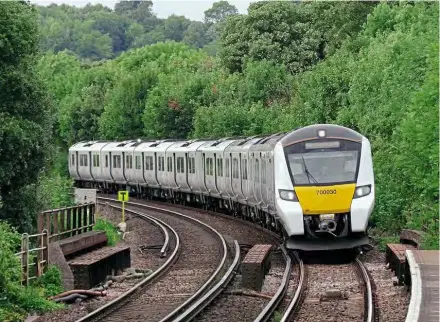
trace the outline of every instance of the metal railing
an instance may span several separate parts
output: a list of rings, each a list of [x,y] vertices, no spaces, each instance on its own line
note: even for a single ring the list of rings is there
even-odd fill
[[[75,206],[44,211],[38,215],[37,224],[37,231],[42,233],[39,233],[30,235],[26,233],[22,234],[21,239],[21,251],[15,254],[20,257],[22,272],[22,284],[27,286],[31,280],[42,276],[47,269],[49,261],[49,242],[56,241],[92,230],[95,223],[95,203],[88,203]]]
[[[40,213],[38,217],[37,224],[38,231],[47,230],[49,234],[49,239],[51,242],[83,233],[92,230],[95,223],[95,203],[88,203],[85,204],[57,209],[49,210]]]
[[[21,281],[23,285],[28,286],[30,280],[35,279],[43,275],[47,269],[49,256],[49,236],[48,232],[45,228],[42,233],[34,234],[30,235],[26,233],[22,234],[21,241],[21,251],[15,254],[16,256],[20,256],[21,265],[22,271],[22,277]],[[32,239],[36,240],[36,243],[32,243]],[[33,244],[36,247],[31,248]],[[35,254],[37,256],[32,256]]]

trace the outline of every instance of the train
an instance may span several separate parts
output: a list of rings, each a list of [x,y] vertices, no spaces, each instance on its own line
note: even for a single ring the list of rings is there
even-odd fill
[[[282,236],[287,249],[304,251],[346,249],[355,249],[369,244],[367,231],[375,202],[375,186],[371,146],[368,139],[356,131],[343,126],[332,124],[314,124],[287,132],[247,137],[228,137],[217,139],[176,139],[148,140],[136,139],[121,141],[80,141],[69,148],[69,172],[77,188],[94,188],[103,193],[115,193],[119,190],[128,190],[131,194],[142,198],[166,200],[175,203],[202,207],[213,211],[225,213],[255,222],[266,228],[276,231]]]

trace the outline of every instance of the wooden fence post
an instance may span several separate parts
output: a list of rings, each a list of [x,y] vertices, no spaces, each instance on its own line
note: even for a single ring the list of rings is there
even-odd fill
[[[29,278],[29,236],[27,233],[23,233],[25,234],[22,234],[22,252],[23,264],[22,269],[24,277],[25,285],[28,286]]]
[[[89,208],[90,209],[89,214],[89,225],[92,225],[89,228],[90,232],[91,231],[93,230],[93,226],[95,222],[94,218],[95,214],[95,204],[91,204]]]
[[[42,248],[43,246],[43,250],[42,254],[43,256],[42,260],[45,261],[43,265],[42,273],[46,272],[48,267],[49,261],[49,233],[47,230],[43,230],[43,236],[42,241],[43,243]]]

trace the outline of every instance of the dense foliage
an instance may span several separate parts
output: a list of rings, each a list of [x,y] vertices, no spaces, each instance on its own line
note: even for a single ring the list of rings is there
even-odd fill
[[[50,296],[61,291],[61,284],[60,271],[54,267],[51,267],[46,276],[36,280],[32,286],[26,288],[21,286],[21,266],[19,258],[13,254],[18,251],[16,246],[20,244],[20,235],[16,232],[8,225],[0,221],[0,252],[1,256],[0,267],[0,320],[13,322],[24,321],[28,312],[42,312],[55,309],[60,307],[60,305],[45,299],[46,296]]]
[[[124,53],[114,60],[99,64],[85,64],[68,52],[46,55],[40,62],[39,70],[47,81],[58,108],[57,133],[65,146],[79,140],[103,138],[109,139],[177,137],[210,137],[259,134],[290,130],[296,127],[316,123],[336,123],[350,127],[366,135],[372,141],[377,189],[377,201],[374,217],[377,232],[396,233],[405,226],[428,231],[425,246],[438,248],[438,4],[434,3],[314,3],[264,2],[251,4],[248,15],[237,15],[233,8],[224,11],[230,16],[221,23],[221,51],[219,59],[180,43],[170,42],[144,47]],[[225,16],[220,11],[217,16],[207,12],[205,23],[214,23]]]
[[[152,1],[123,1],[116,3],[115,8],[111,9],[100,4],[94,5],[89,4],[82,8],[66,5],[59,5],[53,4],[46,7],[38,7],[40,15],[39,24],[41,32],[41,38],[40,47],[42,51],[56,53],[67,50],[73,53],[79,58],[92,61],[113,58],[126,50],[169,40],[183,42],[196,48],[203,48],[208,52],[213,53],[217,51],[217,41],[222,23],[228,16],[236,14],[238,10],[226,1],[217,2],[205,14],[205,22],[192,21],[182,16],[172,15],[165,19],[158,18],[152,11]]]

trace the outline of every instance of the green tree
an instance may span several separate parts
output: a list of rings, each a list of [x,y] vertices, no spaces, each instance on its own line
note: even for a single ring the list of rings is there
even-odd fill
[[[144,26],[146,32],[152,31],[160,22],[160,21],[153,12],[152,9],[153,4],[152,1],[146,0],[139,1],[139,0],[133,1],[121,1],[115,4],[115,11],[117,14],[126,16]]]
[[[205,25],[201,22],[194,21],[192,22],[191,22],[187,29],[184,33],[183,42],[187,44],[196,48],[201,48],[208,43],[205,35],[206,33]]]
[[[257,2],[250,5],[248,10],[249,14],[234,16],[227,20],[221,38],[222,48],[220,55],[226,67],[233,71],[240,71],[248,59],[265,59],[280,63],[284,63],[290,71],[294,73],[303,71],[307,69],[318,61],[319,46],[321,39],[319,31],[312,24],[312,15],[308,8],[291,2]]]
[[[163,24],[163,32],[166,39],[173,40],[179,42],[183,40],[184,34],[188,27],[190,23],[188,19],[183,16],[172,15],[165,19],[165,20]]]
[[[204,20],[206,24],[215,24],[223,21],[228,17],[237,14],[238,12],[237,8],[233,5],[229,4],[229,2],[225,1],[219,1],[214,3],[212,7],[204,12]]]
[[[23,229],[29,229],[29,225],[34,218],[36,209],[32,208],[34,197],[25,194],[26,186],[36,182],[39,174],[45,164],[45,159],[48,149],[52,124],[51,112],[51,106],[39,77],[34,68],[36,55],[38,51],[37,18],[35,9],[30,5],[24,2],[0,2],[0,143],[1,154],[0,171],[0,192],[2,203],[0,210],[0,219],[6,219]]]

